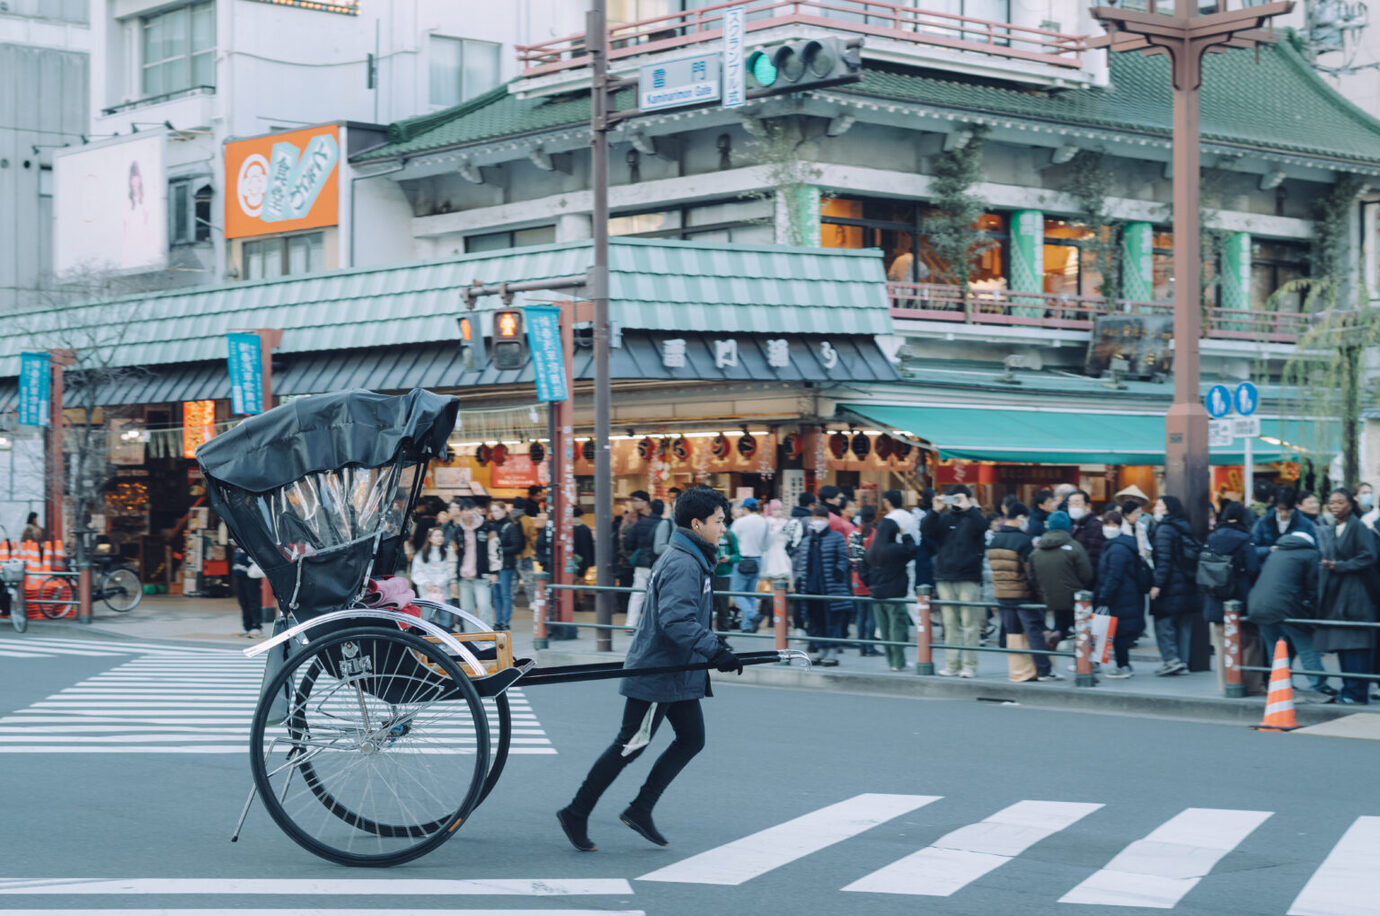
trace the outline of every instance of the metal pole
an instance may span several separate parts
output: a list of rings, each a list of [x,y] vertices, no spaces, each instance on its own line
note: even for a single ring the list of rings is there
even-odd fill
[[[596,0],[586,16],[586,42],[592,65],[591,101],[592,215],[593,264],[589,276],[589,296],[594,306],[595,470],[595,555],[598,586],[602,589],[613,585],[613,525],[610,439],[611,427],[609,283],[608,194],[608,122],[606,0]],[[611,625],[614,611],[614,592],[596,591],[596,623]],[[611,631],[603,627],[598,631],[597,646],[598,651],[610,651],[612,647]]]

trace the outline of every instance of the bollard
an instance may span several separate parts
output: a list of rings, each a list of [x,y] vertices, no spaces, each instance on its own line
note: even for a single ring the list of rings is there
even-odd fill
[[[543,571],[535,574],[535,578],[537,582],[536,594],[533,601],[532,611],[534,619],[534,638],[533,645],[535,649],[546,649],[549,645],[548,623],[546,612],[551,603],[548,588],[549,575]]]
[[[934,587],[927,585],[919,585],[917,589],[918,612],[917,635],[917,652],[916,673],[922,675],[934,675],[934,669],[931,645],[931,598]]]
[[[790,580],[784,577],[777,577],[772,579],[773,609],[774,649],[781,650],[788,648],[788,612],[786,595]]]
[[[1093,645],[1092,626],[1092,591],[1080,590],[1075,593],[1076,648],[1075,687],[1090,687],[1095,685],[1092,656]]]
[[[1223,624],[1224,656],[1221,662],[1225,679],[1224,688],[1224,698],[1241,698],[1245,696],[1241,667],[1242,661],[1242,652],[1240,630],[1240,620],[1241,602],[1237,600],[1228,600],[1223,603],[1224,617]]]

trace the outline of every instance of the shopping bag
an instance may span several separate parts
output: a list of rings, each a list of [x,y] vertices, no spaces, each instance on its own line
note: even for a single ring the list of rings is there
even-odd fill
[[[1110,663],[1117,622],[1117,618],[1107,613],[1095,613],[1092,617],[1092,632],[1094,640],[1093,663]]]
[[[1037,669],[1032,656],[1025,654],[1012,653],[1007,655],[1010,681],[1017,682],[1034,680],[1037,676]],[[1006,634],[1006,648],[1013,649],[1030,649],[1027,638],[1024,634]]]

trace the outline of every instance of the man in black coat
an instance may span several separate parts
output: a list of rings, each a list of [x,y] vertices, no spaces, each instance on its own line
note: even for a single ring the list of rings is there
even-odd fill
[[[659,514],[653,516],[650,498],[646,491],[638,490],[631,495],[631,503],[639,518],[624,534],[624,547],[633,569],[632,588],[645,590],[655,559],[655,541],[656,531],[662,520]],[[638,591],[630,594],[625,625],[631,630],[638,625],[645,593]]]
[[[1262,562],[1281,538],[1287,535],[1302,532],[1308,534],[1313,543],[1317,543],[1317,527],[1296,508],[1297,496],[1294,487],[1283,485],[1276,488],[1274,506],[1255,522],[1251,530],[1251,543],[1255,546],[1257,555]]]
[[[952,485],[937,507],[938,511],[927,514],[921,523],[922,538],[934,547],[933,569],[938,597],[941,601],[962,602],[961,606],[942,606],[943,635],[947,643],[974,647],[978,645],[986,611],[982,604],[982,570],[988,524],[981,510],[972,502],[971,491],[964,485]],[[944,676],[976,677],[977,653],[971,650],[946,650],[946,667],[937,672]]]
[[[1037,539],[1045,532],[1049,515],[1058,507],[1053,491],[1048,489],[1042,489],[1035,494],[1027,528],[1027,532],[1032,539]]]
[[[1292,646],[1304,670],[1321,671],[1321,658],[1314,645],[1314,629],[1282,622],[1290,618],[1316,618],[1320,557],[1315,537],[1307,532],[1297,531],[1280,537],[1268,551],[1258,577],[1250,592],[1247,606],[1249,619],[1258,628],[1267,659],[1272,659],[1278,640],[1285,639]],[[1314,691],[1333,696],[1338,694],[1325,677],[1309,676],[1309,685]]]
[[[670,845],[653,824],[651,810],[672,780],[706,744],[701,699],[712,695],[707,670],[702,669],[623,678],[618,691],[626,698],[621,726],[612,744],[597,759],[569,805],[557,812],[558,822],[571,844],[583,852],[597,849],[587,834],[588,818],[604,792],[629,763],[641,755],[663,720],[669,720],[676,738],[654,764],[638,795],[619,817],[623,823],[657,846]],[[628,668],[669,667],[707,661],[719,671],[741,673],[743,665],[710,628],[712,608],[711,588],[718,542],[723,533],[729,503],[716,491],[699,485],[681,494],[676,507],[677,530],[667,551],[657,563],[648,586],[645,620],[630,645],[624,664]]]

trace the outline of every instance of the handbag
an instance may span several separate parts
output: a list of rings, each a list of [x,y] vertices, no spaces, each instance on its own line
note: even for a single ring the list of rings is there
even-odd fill
[[[1096,663],[1109,663],[1111,659],[1111,651],[1117,625],[1117,618],[1108,613],[1106,608],[1098,608],[1091,618],[1094,647],[1092,657],[1092,661]]]
[[[755,557],[742,557],[739,561],[737,571],[743,575],[757,575],[760,571],[760,567],[759,558]]]

